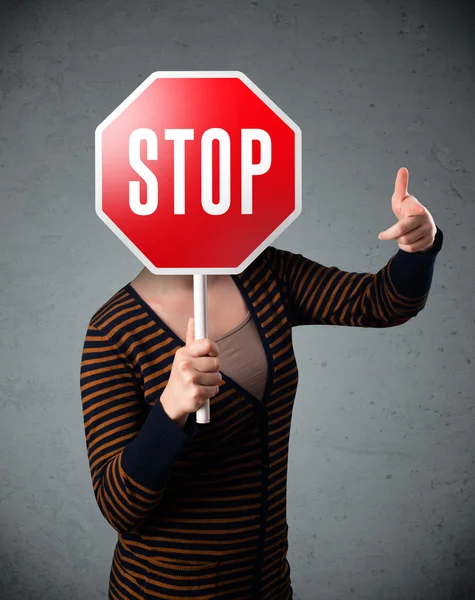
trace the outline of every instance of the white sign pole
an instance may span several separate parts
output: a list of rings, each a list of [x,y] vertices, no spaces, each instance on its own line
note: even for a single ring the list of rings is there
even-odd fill
[[[195,340],[208,337],[207,300],[207,274],[193,274],[194,311]],[[204,404],[196,412],[196,422],[200,424],[205,424],[210,422],[210,400],[206,399]]]

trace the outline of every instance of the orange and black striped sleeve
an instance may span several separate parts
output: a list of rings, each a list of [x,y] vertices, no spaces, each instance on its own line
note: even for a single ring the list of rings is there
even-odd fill
[[[196,423],[189,418],[183,430],[170,419],[158,399],[151,409],[147,408],[139,382],[131,367],[108,337],[90,322],[88,326],[83,347],[80,371],[80,384],[87,453],[94,494],[100,510],[111,526],[120,533],[131,532],[149,517],[161,500],[171,473],[172,466],[187,441],[196,434]]]
[[[403,324],[416,315],[425,307],[432,281],[435,259],[442,246],[443,240],[442,232],[438,227],[434,243],[430,251],[409,253],[400,249],[393,255],[385,266],[376,273],[354,272],[345,271],[333,266],[325,266],[305,256],[270,246],[266,248],[267,258],[279,281],[285,297],[288,315],[292,326],[315,324],[363,327],[390,327]]]

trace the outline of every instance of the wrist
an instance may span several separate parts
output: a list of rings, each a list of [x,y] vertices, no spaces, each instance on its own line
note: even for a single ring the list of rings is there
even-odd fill
[[[432,251],[434,247],[435,243],[434,241],[428,248],[424,248],[426,249],[419,251],[423,253],[424,253]]]
[[[184,413],[173,409],[173,402],[170,402],[166,387],[164,391],[161,395],[159,400],[162,405],[164,410],[170,419],[181,429],[183,429],[185,425],[189,415],[188,413]]]

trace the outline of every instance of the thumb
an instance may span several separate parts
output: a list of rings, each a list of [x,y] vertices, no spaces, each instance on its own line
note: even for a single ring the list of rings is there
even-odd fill
[[[186,335],[186,341],[185,339],[186,345],[187,345],[191,344],[194,340],[194,317],[189,317]]]

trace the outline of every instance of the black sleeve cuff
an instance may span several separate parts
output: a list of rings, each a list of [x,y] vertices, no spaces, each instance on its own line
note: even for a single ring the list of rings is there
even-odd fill
[[[390,262],[389,274],[391,281],[399,295],[414,299],[422,298],[430,289],[433,277],[434,266],[436,257],[442,246],[443,240],[443,234],[441,230],[437,228],[434,244],[430,251],[426,252],[407,252],[400,249],[393,257]]]
[[[441,250],[443,243],[443,232],[437,226],[437,230],[435,238],[434,243],[431,249],[425,252],[419,252],[413,253],[411,254],[422,255],[431,255],[436,254]]]
[[[122,464],[125,473],[138,483],[151,490],[156,491],[163,489],[166,485],[171,474],[173,464],[178,458],[187,442],[196,435],[198,429],[195,413],[190,414],[186,422],[183,431],[168,415],[158,397],[155,403],[136,437],[123,449]]]
[[[188,417],[183,430],[186,435],[190,437],[190,438],[195,436],[197,432],[198,428],[198,426],[196,420],[196,413],[191,413]]]

